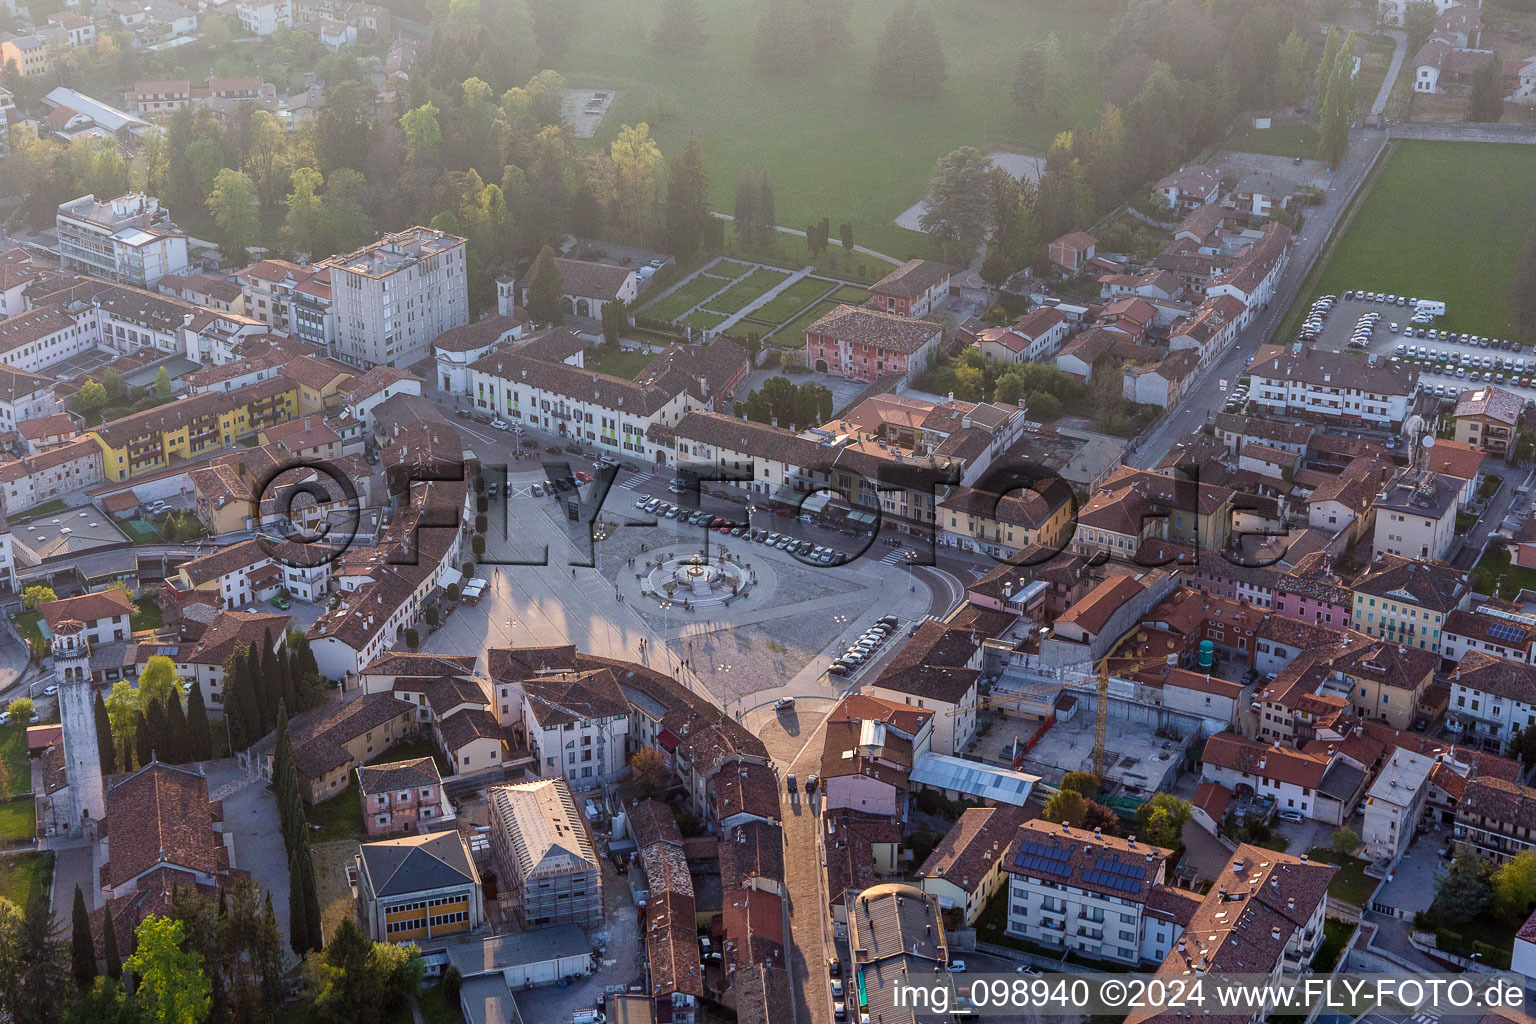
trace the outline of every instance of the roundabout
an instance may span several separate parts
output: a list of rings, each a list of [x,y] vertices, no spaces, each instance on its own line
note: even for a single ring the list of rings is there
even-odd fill
[[[642,572],[636,573],[642,594],[663,601],[682,603],[689,609],[720,605],[727,606],[748,596],[759,584],[759,573],[747,562],[737,560],[730,552],[715,550],[708,552],[660,552],[645,561]]]

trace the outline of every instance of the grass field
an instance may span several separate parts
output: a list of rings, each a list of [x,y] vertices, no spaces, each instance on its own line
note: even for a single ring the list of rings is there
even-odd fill
[[[778,325],[791,318],[808,305],[818,299],[831,287],[829,282],[807,276],[789,286],[772,299],[750,313],[752,319],[771,325]]]
[[[734,314],[754,301],[773,288],[783,283],[791,275],[782,271],[759,268],[724,292],[708,302],[706,308],[715,312],[727,314]]]
[[[45,895],[52,878],[54,855],[52,851],[22,853],[12,856],[0,857],[0,898],[8,899],[19,908],[24,908],[34,891],[42,890]]]
[[[1231,151],[1286,157],[1299,156],[1309,160],[1315,157],[1319,139],[1318,129],[1308,124],[1290,124],[1264,129],[1251,129],[1232,138],[1226,145]]]
[[[585,360],[586,367],[597,372],[628,379],[632,379],[647,365],[656,358],[654,353],[648,354],[642,351],[628,350],[611,352],[604,349],[587,352]]]
[[[31,775],[27,752],[26,732],[27,722],[16,722],[0,727],[0,800],[26,795],[31,792]]]
[[[829,298],[837,302],[857,305],[861,305],[869,299],[869,289],[848,285],[843,285],[838,288]]]
[[[36,834],[35,803],[31,797],[22,797],[0,802],[0,843],[8,841],[14,842],[32,840]]]
[[[726,278],[736,278],[748,273],[753,269],[753,265],[733,260],[723,259],[710,266],[707,270],[710,275]]]
[[[704,274],[700,274],[678,287],[675,291],[640,310],[642,315],[653,320],[673,320],[727,285],[728,279]]]
[[[1440,327],[1455,331],[1507,337],[1515,334],[1508,302],[1512,273],[1536,214],[1536,148],[1521,145],[1400,141],[1318,280],[1317,294],[1361,288],[1444,300],[1449,310]],[[1298,296],[1298,303],[1310,303],[1315,296],[1309,290]],[[1458,187],[1464,182],[1476,182],[1476,187]]]
[[[826,216],[834,228],[849,220],[858,243],[901,258],[930,254],[926,236],[896,227],[892,218],[924,196],[935,160],[961,146],[1010,147],[1042,152],[1056,131],[1077,122],[1096,123],[1102,93],[1092,52],[1123,4],[1109,0],[1040,0],[1024,10],[1011,3],[939,0],[929,3],[949,65],[943,94],[929,101],[899,102],[875,97],[869,84],[878,35],[899,0],[850,0],[851,53],[823,61],[814,72],[782,80],[760,77],[748,59],[760,5],[750,0],[719,0],[704,6],[708,44],[697,60],[681,60],[656,53],[648,41],[664,0],[602,0],[584,5],[580,27],[556,68],[572,86],[618,90],[593,143],[606,146],[624,125],[645,121],[668,157],[679,151],[691,132],[702,142],[714,209],[730,214],[740,172],[766,170],[774,186],[778,223],[799,228]],[[1021,44],[1056,33],[1071,75],[1072,107],[1058,124],[1015,105],[1009,93]]]
[[[707,329],[714,329],[727,319],[727,315],[700,310],[674,322],[682,326]]]
[[[794,320],[782,327],[767,339],[768,343],[781,348],[792,349],[804,348],[805,342],[805,329],[817,319],[836,308],[837,303],[830,301],[822,301],[807,310]]]
[[[1474,567],[1473,573],[1480,578],[1480,591],[1509,599],[1516,597],[1522,589],[1536,589],[1536,570],[1511,565],[1510,551],[1506,548],[1501,550],[1489,548]]]
[[[1341,867],[1328,888],[1329,895],[1357,907],[1364,907],[1381,880],[1368,877],[1364,870],[1367,862],[1352,856],[1342,857],[1330,848],[1317,847],[1309,851],[1310,859]]]

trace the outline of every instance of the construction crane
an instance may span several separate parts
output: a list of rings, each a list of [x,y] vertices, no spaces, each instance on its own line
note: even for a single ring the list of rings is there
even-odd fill
[[[1119,658],[1107,653],[1095,663],[1092,671],[1067,670],[1061,678],[1039,680],[1039,685],[1025,691],[994,692],[970,704],[958,706],[946,712],[947,717],[1017,703],[1024,700],[1038,701],[1071,689],[1083,688],[1084,682],[1092,682],[1097,692],[1094,747],[1092,757],[1094,774],[1104,783],[1110,662],[1114,661],[1117,672],[1132,673],[1156,666],[1177,667],[1177,655],[1134,658]]]

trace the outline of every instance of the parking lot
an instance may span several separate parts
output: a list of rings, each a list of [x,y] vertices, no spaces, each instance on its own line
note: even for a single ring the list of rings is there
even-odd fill
[[[1320,349],[1347,351],[1361,317],[1372,312],[1379,314],[1380,321],[1370,335],[1364,351],[1384,359],[1398,359],[1416,364],[1420,368],[1422,388],[1452,400],[1461,392],[1489,382],[1536,401],[1536,351],[1512,339],[1463,335],[1456,330],[1455,310],[1450,310],[1427,327],[1408,323],[1414,312],[1410,305],[1341,297],[1325,317],[1315,344]]]

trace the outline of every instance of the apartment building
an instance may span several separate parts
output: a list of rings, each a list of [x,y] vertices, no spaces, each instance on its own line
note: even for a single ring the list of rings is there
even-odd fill
[[[419,226],[388,235],[357,251],[325,260],[318,269],[328,269],[336,320],[335,355],[345,362],[366,368],[379,365],[409,366],[430,355],[431,341],[444,331],[469,323],[466,265],[466,239]]]
[[[279,377],[230,391],[210,391],[102,424],[87,433],[101,448],[105,474],[110,481],[123,481],[168,468],[173,458],[190,458],[232,445],[237,439],[255,434],[264,427],[292,418],[296,412],[296,386],[285,378]]]
[[[343,792],[351,782],[354,771],[416,732],[415,706],[388,693],[363,694],[343,703],[329,703],[291,718],[289,728],[302,799],[309,804],[320,803]],[[260,739],[240,757],[251,762],[262,777],[271,780],[277,735],[273,731]]]
[[[95,486],[104,480],[102,451],[91,438],[83,437],[20,458],[0,460],[0,486],[3,490],[5,509],[14,514],[72,492]]]
[[[574,791],[615,782],[626,770],[629,729],[629,706],[613,672],[607,669],[584,671],[556,671],[522,681],[520,719],[539,775],[546,778],[564,778]]]
[[[937,516],[945,544],[973,551],[982,551],[1001,561],[1013,559],[1020,551],[1036,545],[1053,549],[1062,548],[1071,528],[1075,501],[1069,487],[1062,486],[1048,495],[1033,491],[1016,490],[1005,495],[966,487],[955,487],[938,503]]]
[[[1410,750],[1395,748],[1379,770],[1366,795],[1361,835],[1368,858],[1378,863],[1395,864],[1403,854],[1414,837],[1429,795],[1431,775],[1437,763],[1436,759]]]
[[[147,288],[167,274],[183,274],[188,268],[187,235],[171,221],[169,211],[161,207],[158,199],[132,191],[109,201],[100,202],[90,194],[60,205],[55,218],[62,267],[129,284]]]
[[[495,786],[486,791],[490,810],[492,852],[504,890],[515,896],[517,917],[524,929],[563,924],[595,925],[603,918],[602,875],[590,834],[564,779],[554,779],[513,785]]]
[[[870,307],[889,313],[910,318],[924,317],[948,298],[952,273],[948,265],[913,258],[870,286]]]
[[[1250,368],[1250,399],[1264,410],[1264,415],[1282,418],[1298,417],[1347,425],[1357,425],[1400,431],[1409,413],[1416,390],[1419,372],[1406,363],[1348,352],[1272,348],[1260,353]]]
[[[293,28],[293,16],[291,0],[243,0],[236,5],[236,11],[241,27],[245,32],[259,36],[269,36],[274,34],[281,28]]]
[[[265,259],[236,272],[235,279],[240,285],[245,313],[274,330],[287,333],[290,325],[290,302],[295,289],[315,274],[313,269],[286,260],[276,259]]]
[[[1468,575],[1450,567],[1392,553],[1380,553],[1353,584],[1352,628],[1368,635],[1412,646],[1434,653],[1442,653],[1443,633],[1447,617],[1457,610],[1465,611],[1470,603],[1471,583]]]
[[[1481,857],[1501,863],[1512,859],[1522,852],[1536,848],[1536,789],[1505,779],[1483,775],[1467,780],[1461,798],[1456,804],[1453,834],[1458,841],[1471,843]]]
[[[1467,743],[1493,746],[1502,750],[1519,730],[1536,724],[1536,669],[1526,663],[1505,660],[1484,651],[1472,650],[1463,655],[1452,674],[1448,724],[1452,729],[1461,731]]]
[[[47,40],[35,33],[19,35],[8,32],[0,33],[0,67],[14,65],[21,77],[35,77],[47,74],[51,65],[51,51]]]
[[[992,807],[967,808],[916,873],[917,883],[924,891],[937,897],[941,909],[960,909],[965,926],[973,925],[992,897],[1010,877],[1003,867],[1012,854],[1012,845],[1027,812],[1021,807],[1000,805]]]
[[[927,368],[930,354],[936,353],[942,337],[942,327],[936,323],[849,305],[840,305],[808,326],[806,330],[806,365],[821,373],[868,382],[890,375],[899,375],[905,379],[915,370]]]
[[[1456,521],[1463,481],[1423,468],[1416,470],[1410,467],[1405,469],[1375,500],[1374,552],[1392,554],[1427,560],[1441,560],[1447,558],[1456,536]]]
[[[1009,363],[1042,362],[1054,356],[1068,336],[1071,325],[1065,315],[1055,308],[1041,307],[1019,317],[1008,327],[985,328],[976,333],[976,346],[985,358]]]
[[[1489,385],[1462,392],[1457,401],[1453,416],[1456,441],[1474,445],[1490,455],[1507,455],[1515,437],[1526,400],[1522,396],[1500,388]]]
[[[1134,965],[1139,963],[1143,914],[1151,890],[1162,883],[1170,850],[1123,838],[1035,819],[1020,824],[1003,865],[1008,874],[1008,934],[1045,946],[1077,952],[1090,958]]]

